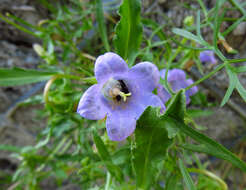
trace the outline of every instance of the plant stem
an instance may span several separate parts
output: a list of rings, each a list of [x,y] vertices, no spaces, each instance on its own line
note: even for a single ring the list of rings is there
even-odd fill
[[[108,171],[107,174],[106,181],[105,190],[110,190],[111,179],[111,175]]]
[[[191,85],[185,88],[185,90],[188,90],[193,87],[197,85],[205,80],[209,78],[213,75],[220,70],[225,67],[226,63],[226,62],[222,64],[221,64],[212,71],[206,75],[204,76],[200,79],[195,82]]]
[[[188,168],[189,172],[199,173],[207,176],[212,179],[216,181],[220,184],[222,190],[228,190],[228,187],[226,183],[220,178],[213,173],[209,171],[201,169],[193,168],[189,168],[189,170]]]
[[[63,78],[67,78],[71,79],[84,81],[85,83],[96,84],[97,82],[95,77],[92,77],[82,78],[78,76],[66,74],[58,74],[56,75],[55,75],[46,83],[43,94],[44,99],[46,104],[48,104],[52,105],[52,102],[49,101],[49,95],[48,97],[49,91],[51,86],[55,80]]]
[[[17,24],[5,17],[0,13],[0,19],[1,19],[7,23],[13,26],[22,31],[38,38],[39,38],[39,36],[33,32]]]

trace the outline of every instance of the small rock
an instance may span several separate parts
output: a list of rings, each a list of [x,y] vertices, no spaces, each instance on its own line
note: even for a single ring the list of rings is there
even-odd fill
[[[238,36],[246,34],[246,22],[244,22],[240,23],[235,29],[234,28],[233,35]]]

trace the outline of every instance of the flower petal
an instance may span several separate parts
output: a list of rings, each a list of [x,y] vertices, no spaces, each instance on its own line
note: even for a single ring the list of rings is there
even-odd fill
[[[160,78],[160,74],[158,68],[153,64],[149,62],[142,62],[132,67],[129,71],[129,78],[135,82],[140,88],[140,89],[144,91],[146,89],[151,92],[157,87]]]
[[[168,82],[180,80],[184,80],[186,79],[186,75],[184,71],[180,69],[173,69],[169,71],[168,74],[168,79],[167,77]]]
[[[189,104],[191,100],[189,96],[186,95],[186,105],[188,105]]]
[[[121,104],[116,104],[107,100],[104,98],[102,98],[102,102],[108,110],[109,113],[112,113],[119,112],[125,115],[129,115],[135,119],[136,120],[141,116],[145,109],[149,106],[157,107],[161,107],[162,110],[165,110],[165,107],[160,98],[156,95],[155,95],[151,92],[145,91],[137,86],[136,82],[135,81],[131,81],[127,79],[123,79],[127,82],[130,92],[133,94],[129,97],[128,97],[126,102],[121,102]]]
[[[187,95],[190,96],[191,96],[198,92],[198,88],[199,87],[195,86],[190,89],[186,91]],[[185,87],[191,86],[189,85],[193,84],[193,80],[192,79],[188,79],[187,81],[186,79],[186,84],[187,86]]]
[[[170,83],[172,88],[175,91],[173,92],[178,92],[179,90],[183,88],[183,89],[187,87],[192,84],[193,84],[193,80],[192,79],[188,79],[183,81],[179,80],[181,81],[173,81]],[[195,94],[195,92],[196,94],[198,90],[197,86],[195,86],[185,92],[186,98],[186,104],[189,104],[190,103],[190,99],[189,97]]]
[[[97,79],[98,83],[104,82],[108,79],[116,74],[122,74],[128,71],[128,67],[125,61],[118,55],[114,53],[110,52],[108,52],[103,55],[99,56],[96,61],[94,70],[96,79]]]
[[[180,89],[185,88],[188,86],[186,82],[186,80],[177,80],[175,81],[171,81],[170,84],[171,87],[174,92],[178,92]]]
[[[135,119],[130,115],[123,114],[119,112],[117,113],[113,113],[108,116],[106,122],[106,127],[109,138],[114,141],[121,141],[125,139],[133,133],[136,127],[136,119]]]
[[[163,103],[166,103],[171,97],[171,96],[165,88],[160,84],[159,84],[157,88],[157,95],[159,96]]]
[[[98,84],[92,86],[88,89],[87,89],[80,100],[77,110],[77,114],[78,113],[83,117],[92,120],[99,120],[104,118],[106,114],[106,109],[102,103],[99,97],[100,95],[100,89]]]
[[[110,109],[110,113],[107,118],[106,125],[107,130],[109,138],[112,140],[117,141],[121,141],[128,137],[129,136],[134,132],[136,125],[136,121],[142,114],[148,106],[159,107],[161,107],[161,112],[164,112],[165,108],[164,104],[162,102],[159,97],[149,92],[150,93],[144,93],[139,96],[133,97],[127,102],[123,105],[118,107],[114,107],[114,109]]]
[[[148,94],[145,94],[143,98],[141,98],[142,105],[145,105],[145,109],[144,110],[149,106],[155,107],[159,107],[161,108],[161,112],[165,111],[166,109],[164,104],[160,98],[160,97],[156,95],[151,93],[146,93]]]
[[[200,53],[199,58],[201,62],[209,62],[213,64],[215,64],[217,61],[214,55],[214,52],[210,50],[206,50],[201,52]]]
[[[151,93],[146,93],[142,94],[138,101],[136,103],[136,107],[133,109],[135,109],[136,119],[138,119],[142,114],[148,106],[156,107],[160,107],[161,109],[161,113],[165,111],[165,109],[166,109],[164,104],[160,98],[160,97]]]

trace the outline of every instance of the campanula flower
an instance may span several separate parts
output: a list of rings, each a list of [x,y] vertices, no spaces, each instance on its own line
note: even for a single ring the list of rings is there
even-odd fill
[[[206,50],[201,52],[200,53],[199,58],[201,62],[207,62],[213,64],[215,64],[217,61],[215,57],[214,52],[210,50]]]
[[[193,80],[191,79],[186,79],[186,76],[184,71],[180,69],[171,69],[173,70],[169,70],[168,73],[167,80],[170,86],[174,92],[178,92],[180,89],[188,87],[189,85],[193,84]],[[164,103],[168,101],[171,97],[171,96],[168,92],[163,86],[159,84],[157,88],[157,93],[158,95]],[[194,95],[196,92],[197,94],[198,88],[195,86],[185,92],[186,98],[186,104],[189,104],[190,102],[190,96]],[[165,79],[165,74],[166,70],[164,69],[160,71],[161,78]]]
[[[92,120],[99,120],[107,116],[106,125],[107,132],[110,139],[116,141],[121,141],[125,139],[133,133],[135,129],[137,120],[148,106],[159,107],[165,109],[164,105],[158,96],[153,94],[152,91],[157,87],[160,78],[160,74],[156,66],[149,62],[142,62],[129,69],[125,61],[121,57],[114,53],[109,52],[98,57],[96,61],[94,71],[96,79],[98,83],[87,89],[81,98],[78,106],[77,111],[82,117]]]

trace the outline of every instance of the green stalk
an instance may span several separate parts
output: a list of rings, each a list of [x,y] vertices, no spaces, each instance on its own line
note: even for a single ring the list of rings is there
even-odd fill
[[[164,82],[165,86],[170,94],[173,95],[175,94],[168,83],[167,79],[168,73],[168,71],[170,67],[170,65],[172,62],[176,57],[182,50],[183,49],[182,47],[178,47],[174,54],[171,56],[170,57],[167,63],[167,65],[165,73],[165,77]],[[187,40],[185,37],[181,42],[181,44],[185,44],[187,41]]]
[[[185,90],[188,90],[193,87],[197,85],[205,80],[209,78],[213,75],[220,70],[225,67],[226,63],[226,62],[222,64],[217,67],[212,71],[206,75],[204,76],[200,79],[195,82],[191,85],[185,88]]]
[[[107,172],[107,176],[106,181],[105,190],[110,190],[111,179],[111,175],[110,172]]]
[[[205,175],[210,178],[218,182],[218,183],[221,187],[221,190],[228,190],[228,187],[226,183],[220,178],[213,173],[209,171],[195,168],[188,168],[189,172],[199,173]]]
[[[5,17],[0,13],[0,19],[1,19],[7,23],[13,26],[22,31],[38,38],[39,38],[39,36],[33,32],[19,25]]]

